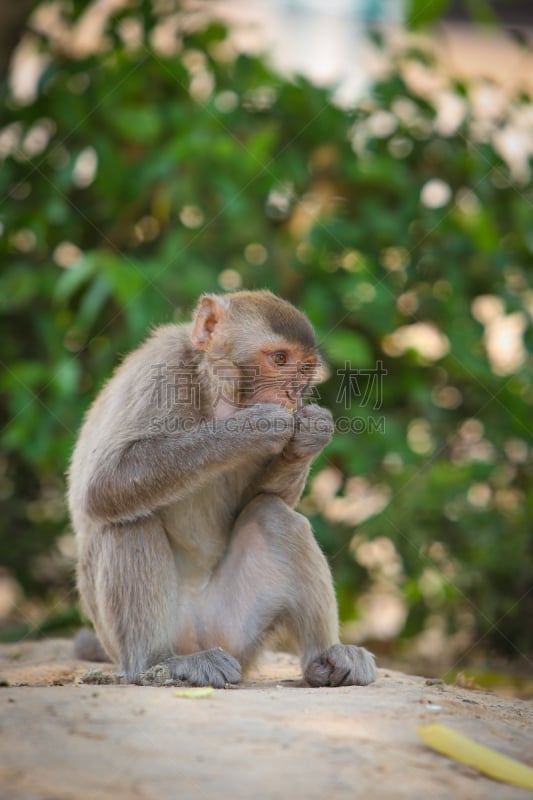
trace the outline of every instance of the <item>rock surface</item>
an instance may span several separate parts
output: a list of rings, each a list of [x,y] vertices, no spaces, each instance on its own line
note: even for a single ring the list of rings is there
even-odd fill
[[[519,800],[533,797],[530,792],[491,780],[428,749],[417,736],[416,725],[438,721],[533,767],[533,703],[447,686],[389,670],[380,669],[378,679],[372,686],[314,690],[301,685],[297,661],[289,655],[273,654],[237,689],[221,690],[206,698],[175,698],[172,688],[79,684],[80,675],[91,665],[73,659],[70,641],[50,640],[0,646],[0,677],[9,684],[0,690],[0,798],[9,800],[149,800],[179,797],[189,800],[336,799],[372,798],[439,799]]]

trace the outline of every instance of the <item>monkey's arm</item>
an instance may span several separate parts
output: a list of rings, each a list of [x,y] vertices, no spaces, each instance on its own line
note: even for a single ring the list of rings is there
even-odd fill
[[[330,411],[315,405],[308,405],[295,415],[295,433],[282,451],[268,466],[251,488],[251,497],[261,493],[277,494],[291,508],[297,504],[303,491],[312,461],[331,439],[333,432],[333,421]]]
[[[102,447],[89,471],[84,507],[90,516],[112,522],[123,521],[143,516],[160,507],[180,499],[204,486],[216,475],[234,468],[248,461],[254,463],[265,456],[278,454],[293,434],[294,420],[286,410],[270,404],[259,404],[234,415],[230,420],[216,420],[195,424],[192,431],[180,431],[174,434],[162,434],[145,437],[123,437],[119,444],[115,440]],[[265,433],[265,419],[270,422]]]
[[[294,508],[297,504],[304,489],[312,458],[300,459],[289,461],[283,455],[279,455],[272,461],[254,484],[250,488],[249,495],[250,499],[263,493],[278,495],[289,507]]]

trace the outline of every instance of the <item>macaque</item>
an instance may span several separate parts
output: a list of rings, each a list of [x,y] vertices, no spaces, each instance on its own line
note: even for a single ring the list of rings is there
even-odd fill
[[[375,679],[374,657],[363,648],[339,643],[337,608],[330,570],[305,517],[295,511],[313,458],[325,447],[334,432],[330,411],[303,401],[320,376],[319,355],[314,330],[305,315],[288,302],[266,291],[244,291],[231,294],[201,296],[190,324],[159,326],[141,347],[125,358],[89,410],[73,455],[69,478],[69,505],[78,545],[78,586],[84,608],[108,657],[117,663],[127,682],[140,683],[141,677],[163,665],[172,683],[221,687],[237,682],[271,637],[279,635],[290,641],[300,656],[304,679],[311,686],[366,685]]]

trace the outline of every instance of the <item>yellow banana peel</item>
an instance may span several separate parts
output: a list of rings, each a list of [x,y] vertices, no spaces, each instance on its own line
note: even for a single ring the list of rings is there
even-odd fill
[[[528,789],[533,790],[533,769],[511,758],[505,756],[492,749],[477,743],[473,740],[441,724],[431,724],[417,726],[417,733],[426,744],[435,750],[461,763],[472,767],[491,778]]]
[[[173,693],[174,697],[193,699],[211,696],[214,694],[214,689],[210,686],[206,686],[204,687],[189,687],[176,689]]]

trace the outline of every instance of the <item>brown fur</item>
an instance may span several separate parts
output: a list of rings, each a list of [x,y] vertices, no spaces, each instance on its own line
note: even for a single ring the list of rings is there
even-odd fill
[[[330,571],[305,518],[293,510],[302,492],[312,459],[328,443],[333,431],[330,412],[313,405],[302,406],[301,392],[318,374],[316,342],[309,320],[291,305],[267,292],[242,292],[226,296],[206,295],[200,300],[191,325],[164,325],[122,363],[90,409],[75,447],[70,472],[69,504],[79,546],[78,582],[82,603],[107,654],[118,663],[129,681],[139,681],[142,673],[162,662],[175,682],[221,686],[237,680],[273,631],[288,633],[301,656],[304,673],[311,686],[371,682],[375,674],[372,656],[362,649],[338,644],[337,612]],[[194,389],[188,396],[165,395],[169,383],[186,375]],[[244,391],[245,373],[253,367],[255,379]],[[164,386],[153,377],[164,375]]]

